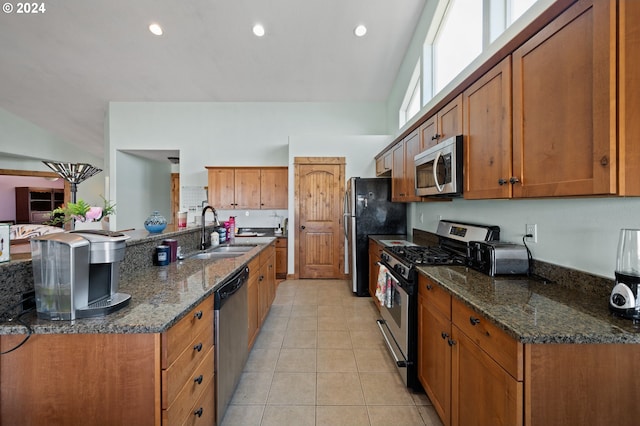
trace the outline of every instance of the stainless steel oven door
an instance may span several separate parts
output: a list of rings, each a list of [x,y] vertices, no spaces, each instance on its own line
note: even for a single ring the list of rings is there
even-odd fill
[[[377,321],[380,330],[385,340],[387,346],[394,360],[405,385],[407,384],[407,363],[408,345],[409,295],[399,284],[398,280],[390,273],[388,273],[388,280],[391,286],[391,302],[381,307],[381,313],[382,319]]]

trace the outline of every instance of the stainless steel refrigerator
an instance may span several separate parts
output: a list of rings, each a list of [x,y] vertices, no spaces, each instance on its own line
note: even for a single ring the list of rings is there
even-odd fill
[[[359,296],[368,296],[369,269],[368,248],[368,235],[397,234],[406,234],[407,228],[406,207],[405,203],[391,203],[391,178],[363,178],[353,177],[348,180],[344,199],[345,255],[345,273],[352,272],[352,290]]]

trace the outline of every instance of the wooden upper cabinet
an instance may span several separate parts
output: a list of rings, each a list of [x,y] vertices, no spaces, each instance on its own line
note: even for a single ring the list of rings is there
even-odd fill
[[[435,115],[427,119],[420,127],[420,151],[425,150],[448,138],[462,134],[463,130],[463,104],[462,95],[459,95],[443,108]]]
[[[513,53],[513,174],[520,181],[513,185],[513,197],[532,197],[616,194],[616,112],[615,108],[616,90],[616,30],[614,1],[578,1]]]
[[[208,168],[208,203],[217,209],[235,209],[235,172],[233,168]]]
[[[417,129],[392,148],[392,201],[397,202],[406,202],[421,201],[421,197],[415,195],[415,174],[414,157],[421,151],[420,144],[419,130]]]
[[[385,176],[390,176],[393,164],[393,155],[391,150],[389,150],[380,157],[376,159],[376,177]]]
[[[268,168],[252,167],[241,167],[237,168],[231,167],[208,167],[208,199],[210,204],[217,209],[286,209],[288,198],[288,176],[286,167],[272,167]]]
[[[508,57],[484,75],[463,93],[464,111],[464,197],[468,199],[507,198],[511,196],[511,185],[508,180],[512,175],[511,105],[511,58]]]
[[[260,208],[265,209],[286,209],[288,205],[288,168],[269,168],[260,170]]]
[[[640,180],[637,176],[638,165],[640,164],[640,119],[640,80],[637,75],[640,68],[640,1],[620,1],[619,6],[619,74],[618,78],[619,88],[618,92],[619,132],[618,194],[624,196],[640,196]]]
[[[234,208],[239,209],[260,209],[261,199],[261,187],[260,183],[261,173],[260,169],[252,168],[239,168],[235,170],[235,204]]]

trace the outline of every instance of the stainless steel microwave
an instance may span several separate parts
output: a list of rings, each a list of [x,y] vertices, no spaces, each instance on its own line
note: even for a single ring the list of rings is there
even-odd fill
[[[443,140],[436,145],[422,152],[414,157],[415,167],[415,193],[419,196],[439,196],[452,197],[462,195],[463,189],[463,136],[459,135]]]

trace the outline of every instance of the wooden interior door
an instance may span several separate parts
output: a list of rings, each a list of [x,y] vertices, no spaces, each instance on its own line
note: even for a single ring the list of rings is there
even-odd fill
[[[344,190],[344,159],[340,157],[318,158],[306,158],[296,158],[296,233],[295,240],[298,247],[296,258],[298,267],[297,271],[300,278],[343,278],[341,272],[342,268],[344,243],[342,224],[342,198]]]

